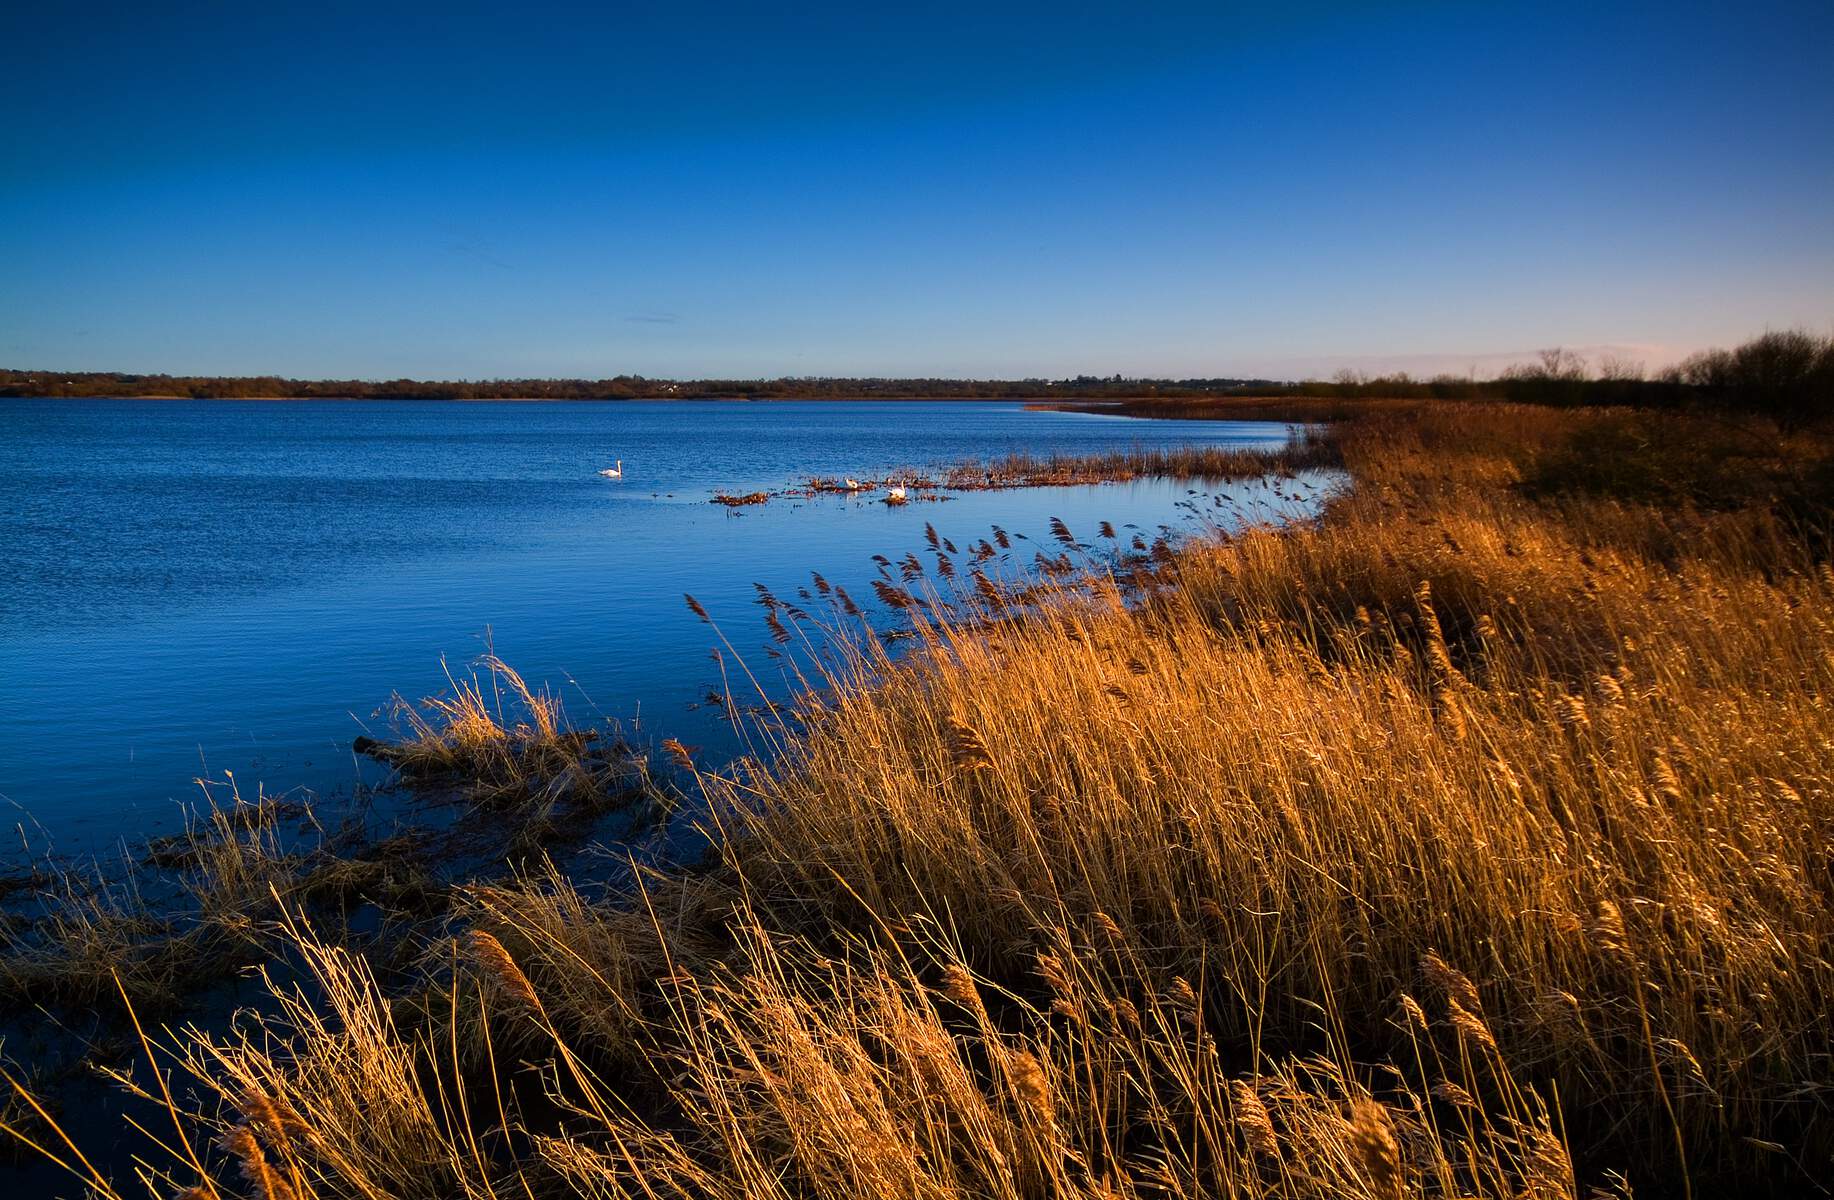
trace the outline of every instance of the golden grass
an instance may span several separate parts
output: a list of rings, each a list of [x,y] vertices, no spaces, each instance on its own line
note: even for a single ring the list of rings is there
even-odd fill
[[[400,739],[386,743],[360,738],[356,748],[395,767],[409,782],[424,786],[449,786],[480,802],[529,808],[567,803],[591,807],[630,802],[651,792],[646,759],[614,739],[607,745],[600,731],[571,726],[556,695],[532,689],[517,671],[492,653],[484,654],[464,679],[447,674],[450,692],[412,704],[397,696],[393,707],[397,719],[404,727]]]
[[[181,1115],[164,1139],[227,1136],[229,1171],[175,1156],[161,1185],[276,1197],[1576,1197],[1594,1191],[1800,1193],[1834,1170],[1834,798],[1834,578],[1811,535],[1763,504],[1709,513],[1520,485],[1612,414],[1418,403],[1376,407],[1332,435],[1355,486],[1317,523],[1220,539],[1158,556],[1130,585],[1066,575],[1019,614],[965,571],[947,605],[905,605],[920,650],[895,663],[861,637],[769,761],[699,777],[720,834],[719,861],[701,872],[642,876],[628,894],[593,902],[551,874],[469,894],[470,932],[437,946],[422,990],[392,998],[361,959],[290,927],[313,986],[273,984],[272,1016],[226,1035],[184,1030],[160,1053],[223,1098],[224,1111]]]

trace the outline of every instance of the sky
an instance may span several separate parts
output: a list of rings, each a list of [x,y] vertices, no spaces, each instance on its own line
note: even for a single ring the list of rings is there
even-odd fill
[[[1774,327],[1834,331],[1834,3],[1102,4],[468,4],[57,3],[0,5],[0,367],[374,378],[1147,375],[1313,377],[1344,369],[1485,374],[1554,344],[1658,365]]]

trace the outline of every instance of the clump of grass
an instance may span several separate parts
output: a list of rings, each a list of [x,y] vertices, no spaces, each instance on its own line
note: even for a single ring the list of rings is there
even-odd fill
[[[180,976],[198,965],[196,953],[175,926],[145,905],[126,887],[95,887],[68,877],[56,890],[41,897],[42,911],[7,932],[0,953],[0,1004],[8,1008],[41,1004],[91,1005],[112,993],[116,977],[122,979],[145,1004],[164,1005],[177,993]]]
[[[740,507],[756,505],[766,503],[771,497],[770,493],[762,491],[742,494],[716,493],[710,502],[729,507]]]
[[[531,689],[519,673],[491,652],[479,657],[470,676],[459,680],[447,672],[450,692],[412,704],[396,696],[394,712],[404,727],[401,739],[386,743],[359,737],[355,748],[395,767],[406,780],[421,786],[451,788],[486,804],[526,808],[563,803],[594,808],[630,802],[649,792],[648,762],[618,739],[607,740],[596,730],[575,728],[568,722],[558,696]]]
[[[444,911],[452,891],[433,871],[434,849],[425,838],[410,832],[336,852],[319,853],[302,861],[289,896],[307,904],[349,907],[370,902],[390,916],[430,916]]]
[[[835,477],[818,476],[809,478],[795,494],[810,495],[837,494],[848,494],[873,491],[882,486],[881,482],[869,479],[850,481]]]
[[[262,926],[286,899],[310,894],[303,881],[337,860],[325,847],[308,852],[304,839],[282,837],[281,823],[291,817],[311,827],[311,810],[299,797],[242,796],[234,778],[200,782],[206,803],[201,813],[188,812],[183,832],[154,840],[143,856],[111,864],[72,864],[38,871],[43,880],[29,904],[18,908],[0,931],[0,1009],[31,1007],[90,1011],[121,995],[148,1011],[169,1012],[185,998],[266,957]]]

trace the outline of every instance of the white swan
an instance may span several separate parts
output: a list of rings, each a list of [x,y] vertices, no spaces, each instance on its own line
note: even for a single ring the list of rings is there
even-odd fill
[[[850,477],[846,477],[843,481],[845,486],[849,490],[859,490],[861,486],[858,481]]]
[[[609,468],[601,470],[598,474],[610,478],[621,478],[622,474],[622,460],[618,459],[614,468]]]
[[[905,501],[907,498],[907,492],[905,486],[892,486],[887,489],[887,499],[894,501]]]

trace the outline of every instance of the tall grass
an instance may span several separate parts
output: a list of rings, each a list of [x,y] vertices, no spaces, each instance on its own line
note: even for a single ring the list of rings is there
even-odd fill
[[[357,749],[395,767],[408,780],[420,786],[448,785],[485,804],[526,809],[568,803],[599,807],[630,802],[651,792],[647,760],[616,737],[607,743],[601,730],[575,727],[568,721],[558,696],[531,688],[516,670],[490,651],[475,661],[471,674],[461,678],[446,672],[450,691],[412,704],[397,695],[393,708],[402,736],[388,743],[359,738]]]
[[[905,611],[920,649],[892,663],[863,631],[766,761],[700,777],[721,849],[700,871],[640,875],[626,894],[592,901],[552,873],[467,893],[465,933],[432,945],[420,987],[388,995],[364,961],[292,921],[286,933],[316,978],[303,992],[275,982],[275,1014],[227,1036],[182,1030],[156,1053],[222,1099],[175,1117],[161,1186],[214,1196],[1575,1197],[1592,1194],[1800,1193],[1829,1178],[1834,1156],[1834,798],[1834,579],[1796,507],[1653,505],[1535,475],[1609,414],[1493,406],[1383,407],[1331,435],[1355,485],[1317,523],[1208,541],[1156,560],[1129,583],[1065,575],[1016,616],[996,580]],[[1779,454],[1825,455],[1825,446],[1778,442]]]

